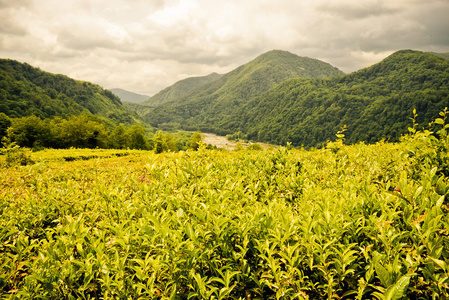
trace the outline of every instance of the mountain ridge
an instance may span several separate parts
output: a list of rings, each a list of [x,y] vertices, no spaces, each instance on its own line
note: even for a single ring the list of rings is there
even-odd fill
[[[294,146],[322,147],[327,141],[333,139],[336,132],[347,124],[346,141],[352,143],[363,141],[372,143],[384,138],[397,142],[399,137],[406,132],[406,128],[411,125],[412,110],[416,108],[418,113],[417,122],[424,125],[435,119],[440,111],[449,106],[449,61],[433,54],[410,50],[399,50],[375,65],[343,76],[326,79],[294,79],[288,80],[260,96],[252,99],[238,111],[231,116],[216,124],[216,129],[223,133],[242,132],[248,139],[281,144],[292,142]]]
[[[286,51],[272,50],[257,57],[253,60],[223,75],[219,79],[192,90],[183,97],[179,98],[177,102],[158,106],[142,115],[143,119],[153,126],[157,127],[165,123],[172,123],[182,128],[194,130],[202,126],[207,132],[207,127],[227,115],[252,98],[266,91],[287,79],[297,77],[316,77],[323,78],[331,76],[338,76],[344,73],[331,65],[316,59],[296,55]]]
[[[16,117],[28,116],[33,114],[41,118],[49,118],[57,116],[66,117],[71,115],[90,114],[99,117],[111,126],[119,123],[132,124],[143,124],[143,122],[136,114],[129,111],[125,108],[119,98],[110,91],[102,88],[98,84],[72,79],[67,76],[43,71],[28,64],[8,59],[0,59],[0,111],[11,117]]]
[[[173,102],[180,98],[184,97],[191,91],[197,88],[214,81],[222,77],[223,76],[214,72],[210,74],[205,76],[189,77],[179,81],[155,94],[155,95],[151,97],[141,104],[146,106],[150,106],[152,107]]]
[[[110,88],[112,89],[108,89],[117,96],[119,97],[122,102],[122,103],[126,101],[126,102],[137,103],[141,103],[147,100],[150,96],[145,95],[129,91],[124,89],[118,88]]]

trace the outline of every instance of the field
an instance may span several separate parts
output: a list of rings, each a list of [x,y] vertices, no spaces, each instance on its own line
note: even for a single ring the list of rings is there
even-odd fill
[[[283,148],[260,151],[228,151],[208,150],[202,147],[197,151],[156,154],[147,151],[81,150],[49,150],[31,153],[31,163],[24,166],[5,163],[5,155],[0,157],[3,166],[0,181],[0,296],[6,299],[396,299],[443,299],[448,297],[449,224],[448,215],[449,174],[448,141],[444,119],[437,119],[435,126],[441,129],[437,139],[429,131],[414,131],[399,143],[342,145],[343,135],[324,149],[309,151]]]

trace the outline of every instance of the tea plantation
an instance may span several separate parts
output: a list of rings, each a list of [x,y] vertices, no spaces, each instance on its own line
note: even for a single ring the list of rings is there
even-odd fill
[[[147,151],[49,150],[30,153],[28,165],[15,164],[10,152],[0,156],[0,297],[6,299],[432,299],[449,298],[449,220],[448,216],[449,172],[448,139],[446,113],[442,112],[430,130],[417,130],[416,124],[399,143],[379,142],[375,144],[344,145],[342,132],[323,149],[308,151],[286,147],[262,151],[230,151],[208,150],[203,146],[197,151],[155,154]]]

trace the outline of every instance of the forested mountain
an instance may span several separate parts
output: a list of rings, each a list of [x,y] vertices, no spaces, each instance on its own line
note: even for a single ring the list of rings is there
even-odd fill
[[[123,89],[117,88],[112,88],[114,89],[110,89],[110,91],[120,98],[121,101],[123,102],[140,103],[150,98],[149,97],[149,96],[136,93],[128,91]]]
[[[439,53],[429,52],[432,54],[442,57],[446,59],[449,59],[449,52],[445,53]]]
[[[312,77],[323,78],[341,75],[344,73],[327,63],[314,59],[299,56],[285,51],[274,50],[261,55],[252,61],[222,76],[217,80],[203,85],[192,90],[182,97],[172,98],[171,103],[160,105],[146,112],[142,118],[155,127],[164,127],[167,123],[174,127],[180,127],[186,129],[209,131],[213,130],[222,119],[230,115],[251,99],[274,87],[285,80],[300,77]]]
[[[138,123],[143,123],[138,116],[134,113],[127,111],[118,97],[111,92],[89,82],[75,80],[63,75],[57,75],[40,70],[29,65],[12,60],[0,59],[0,111],[11,117],[19,117],[28,116],[33,114],[41,118],[48,118],[56,116],[65,116],[82,114],[93,115],[99,117],[111,125],[121,123],[129,124]]]
[[[350,144],[360,141],[375,142],[387,137],[390,141],[397,141],[401,134],[405,133],[407,127],[412,125],[412,112],[415,107],[419,116],[416,120],[421,128],[437,117],[439,112],[449,105],[449,61],[439,56],[417,51],[403,50],[395,53],[375,65],[350,74],[329,79],[294,79],[286,81],[260,96],[252,99],[229,117],[215,124],[215,132],[231,133],[240,131],[250,139],[278,144],[290,142],[297,146],[301,145],[321,147],[328,140],[334,139],[335,134],[342,126],[347,125],[346,140]]]
[[[217,80],[223,76],[217,73],[213,73],[206,76],[195,77],[191,77],[181,80],[159,92],[141,104],[144,105],[153,107],[161,105],[175,102],[183,98],[191,91],[206,84],[210,83]]]

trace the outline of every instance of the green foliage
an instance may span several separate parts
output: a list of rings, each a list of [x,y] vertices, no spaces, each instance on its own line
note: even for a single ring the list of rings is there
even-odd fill
[[[199,130],[192,135],[190,142],[190,148],[196,151],[199,149],[202,139],[201,133]]]
[[[398,51],[379,63],[354,73],[328,79],[294,79],[285,81],[269,91],[252,99],[229,116],[216,123],[213,127],[225,132],[241,132],[247,135],[248,139],[276,144],[284,144],[290,141],[294,146],[323,147],[327,140],[331,140],[335,132],[346,124],[346,143],[356,143],[360,141],[374,143],[384,138],[394,142],[398,141],[401,135],[407,133],[410,112],[415,108],[418,113],[417,123],[426,124],[432,121],[435,115],[449,104],[449,61],[431,54],[415,51]]]
[[[145,131],[143,127],[139,125],[133,125],[132,127],[127,130],[126,135],[127,139],[126,143],[128,148],[132,149],[147,150],[150,148],[148,140],[147,140]]]
[[[199,129],[206,132],[219,131],[218,123],[224,118],[240,108],[251,99],[274,87],[284,80],[299,77],[314,77],[321,78],[342,75],[341,71],[322,61],[305,57],[301,57],[285,51],[274,50],[261,55],[252,61],[216,79],[192,89],[184,88],[178,93],[178,86],[194,86],[190,82],[182,81],[163,91],[154,97],[161,97],[151,104],[154,108],[146,111],[143,119],[153,126],[159,128],[162,123],[180,123],[182,129],[194,131]],[[153,101],[151,97],[148,104]],[[193,82],[199,82],[196,78]],[[176,95],[171,96],[172,92]]]
[[[19,147],[16,143],[11,141],[8,137],[3,137],[2,142],[3,148],[0,149],[0,154],[4,156],[4,167],[8,167],[20,165],[24,166],[25,165],[33,164],[34,162],[31,157],[29,150]]]
[[[0,178],[0,297],[8,299],[264,299],[447,299],[449,295],[449,197],[447,108],[427,129],[412,131],[397,143],[380,142],[370,145],[365,144],[345,145],[343,128],[337,135],[338,151],[293,149],[289,146],[265,151],[225,151],[207,150],[203,145],[196,151],[154,153],[146,151],[124,151],[80,150],[29,152],[36,165],[3,167]],[[70,153],[75,157],[97,156],[90,160],[62,161]],[[165,134],[157,132],[154,140],[164,139]],[[18,147],[9,142],[5,149]]]
[[[85,148],[106,148],[109,131],[104,123],[99,119],[92,116],[83,115],[77,116],[71,116],[67,119],[58,118],[42,120],[33,115],[32,116],[12,119],[11,127],[8,128],[7,133],[8,138],[19,146],[37,149],[45,148],[68,148],[72,147]]]
[[[236,132],[235,133],[226,135],[226,138],[230,141],[238,141],[242,139],[246,139],[248,137],[240,131]]]
[[[138,103],[143,102],[149,98],[149,96],[139,94],[127,91],[122,89],[116,88],[114,89],[110,89],[110,91],[119,97],[122,102],[127,101],[125,102]]]
[[[100,120],[96,118],[83,115],[78,116],[72,116],[67,119],[54,119],[51,125],[55,124],[57,126],[52,126],[52,131],[54,135],[54,143],[53,141],[54,148],[68,148],[72,147],[81,148],[106,148],[108,144],[107,139],[109,132],[105,124]]]
[[[163,90],[151,97],[146,101],[141,104],[143,105],[153,107],[158,106],[162,104],[172,103],[177,101],[185,97],[192,91],[203,86],[204,86],[221,78],[223,76],[216,73],[213,73],[206,76],[196,77],[191,77],[181,80],[177,82],[171,86]]]
[[[254,143],[251,144],[246,148],[247,150],[262,151],[263,149],[261,145]]]
[[[111,133],[102,120],[96,117],[87,115],[71,116],[66,119],[58,117],[43,120],[33,115],[32,116],[19,118],[15,119],[11,119],[11,125],[7,131],[8,138],[19,146],[24,147],[33,148],[33,150],[41,150],[45,148],[53,148],[57,149],[72,148],[97,148],[134,149],[149,150],[150,146],[145,129],[139,125],[133,125],[127,130],[123,124],[115,127]]]
[[[50,128],[47,123],[42,120],[38,117],[31,115],[32,116],[13,119],[11,119],[11,126],[8,128],[7,133],[8,138],[22,147],[26,147],[31,148],[42,145],[46,145],[50,144]]]
[[[29,65],[10,60],[0,59],[0,111],[13,118],[23,117],[34,115],[42,119],[49,118],[57,116],[66,117],[70,115],[89,114],[95,115],[101,118],[112,126],[116,124],[123,123],[128,124],[143,123],[135,114],[131,113],[125,109],[117,96],[95,84],[75,80],[62,75],[57,75],[45,72]]]
[[[0,113],[0,141],[5,137],[7,133],[7,129],[11,126],[11,122],[10,118],[3,113]]]
[[[175,140],[173,136],[167,133],[165,134],[160,131],[156,132],[153,138],[153,148],[156,154],[162,153],[163,152],[174,151],[178,151]]]
[[[125,149],[127,146],[127,131],[124,125],[123,124],[119,124],[119,125],[115,127],[109,135],[109,144],[110,148],[119,149]]]

